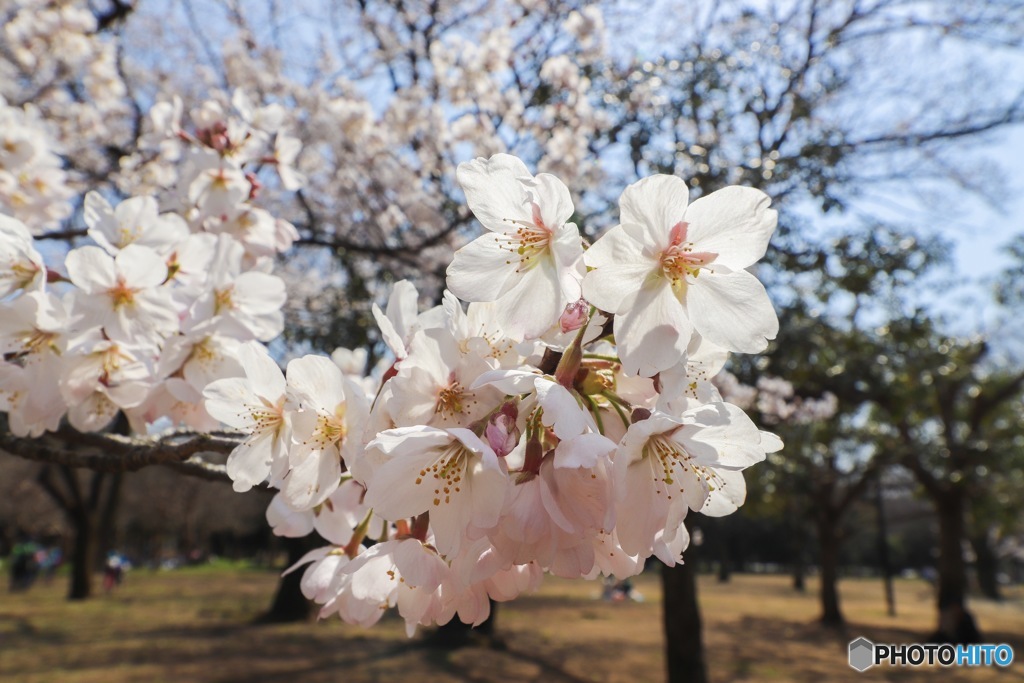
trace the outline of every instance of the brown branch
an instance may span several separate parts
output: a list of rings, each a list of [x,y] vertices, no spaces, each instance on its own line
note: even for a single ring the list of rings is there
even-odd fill
[[[17,437],[7,433],[0,433],[0,451],[25,459],[103,472],[118,472],[135,471],[150,465],[182,465],[193,460],[199,454],[207,452],[227,454],[242,442],[241,435],[225,436],[180,432],[153,437],[128,437],[110,434],[82,433],[63,426],[59,431],[36,438]],[[210,467],[185,466],[185,470],[208,470],[213,464],[203,463]]]

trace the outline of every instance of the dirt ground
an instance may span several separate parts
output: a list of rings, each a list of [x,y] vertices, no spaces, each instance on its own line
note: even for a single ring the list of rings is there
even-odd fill
[[[171,572],[134,571],[113,594],[82,603],[66,602],[63,582],[35,586],[30,593],[0,596],[0,681],[6,683],[253,682],[270,683],[413,681],[420,683],[524,681],[546,683],[663,681],[660,593],[657,573],[644,574],[637,583],[645,602],[612,604],[598,599],[598,583],[548,580],[540,592],[501,607],[498,623],[503,648],[476,646],[443,653],[426,647],[421,636],[406,640],[401,620],[389,617],[371,631],[350,627],[335,619],[315,624],[255,625],[253,620],[269,603],[277,578],[267,572],[236,570],[209,572],[183,570]],[[897,587],[899,617],[886,617],[879,581],[845,579],[840,586],[849,628],[841,634],[817,626],[814,580],[805,595],[793,592],[786,577],[737,575],[726,585],[702,576],[700,588],[712,681],[926,681],[1024,681],[1024,592],[1018,590],[1006,603],[974,602],[973,608],[987,641],[1013,645],[1016,656],[1010,669],[872,669],[860,674],[847,667],[847,642],[862,635],[876,642],[915,642],[935,626],[930,589],[921,581],[899,581]]]

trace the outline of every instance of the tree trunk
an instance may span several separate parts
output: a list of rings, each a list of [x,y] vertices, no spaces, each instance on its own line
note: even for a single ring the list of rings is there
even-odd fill
[[[882,575],[888,616],[896,617],[896,607],[893,580],[893,570],[890,562],[886,514],[884,505],[881,474],[876,482],[874,502],[876,510],[877,538],[880,570]]]
[[[71,571],[68,600],[81,600],[89,598],[92,594],[93,578],[99,551],[99,541],[97,531],[97,521],[95,515],[83,508],[65,512],[71,519],[74,534],[71,558]]]
[[[980,638],[975,622],[966,605],[967,575],[962,545],[965,538],[965,501],[963,491],[952,487],[934,498],[939,520],[939,572],[937,602],[939,617],[938,629],[931,639],[938,642],[963,643],[977,642]]]
[[[971,542],[976,558],[975,567],[980,591],[986,597],[993,600],[1002,600],[997,576],[998,572],[998,558],[992,546],[989,534],[985,532],[972,535]]]
[[[663,593],[663,621],[666,645],[667,683],[707,683],[708,679],[702,639],[702,629],[696,580],[696,562],[692,552],[688,551],[686,562],[672,567],[663,566],[661,570]],[[690,517],[686,526],[690,529]]]
[[[802,554],[796,557],[792,570],[792,585],[794,590],[800,593],[806,592],[806,565]]]
[[[844,618],[841,611],[838,589],[838,574],[840,545],[838,535],[838,519],[826,510],[820,510],[818,516],[818,536],[819,543],[821,579],[820,586],[820,597],[822,613],[821,622],[826,625],[838,627],[844,625]]]
[[[72,600],[86,599],[92,595],[92,575],[100,565],[101,530],[105,526],[112,527],[120,491],[120,475],[110,475],[100,472],[92,472],[88,492],[84,490],[75,471],[67,466],[46,465],[41,469],[37,478],[38,483],[63,512],[71,528],[73,535],[70,557],[71,568],[68,598]],[[55,473],[60,474],[60,485],[54,478]]]
[[[317,612],[316,605],[302,594],[300,584],[304,572],[301,568],[280,579],[277,591],[270,609],[258,618],[261,623],[288,623],[312,620]],[[318,546],[319,538],[312,534],[306,537],[285,539],[288,556],[287,566],[290,567],[300,560],[306,552]]]

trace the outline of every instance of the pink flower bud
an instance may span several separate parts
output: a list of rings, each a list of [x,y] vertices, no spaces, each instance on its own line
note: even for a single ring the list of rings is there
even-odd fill
[[[516,447],[520,437],[520,431],[516,424],[518,411],[515,405],[507,402],[500,411],[491,417],[485,429],[485,437],[489,445],[499,457],[504,457]]]
[[[583,298],[573,303],[567,305],[559,320],[560,327],[563,333],[567,333],[578,329],[588,322],[588,304]]]

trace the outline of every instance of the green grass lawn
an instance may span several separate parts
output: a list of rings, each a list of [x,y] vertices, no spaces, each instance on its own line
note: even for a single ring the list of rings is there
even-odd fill
[[[611,604],[597,600],[599,584],[548,579],[540,592],[500,607],[498,629],[508,648],[501,650],[476,647],[441,653],[425,647],[420,637],[407,640],[401,620],[388,617],[371,631],[348,626],[335,619],[315,624],[257,625],[252,622],[270,602],[277,576],[248,569],[222,568],[216,571],[132,572],[114,594],[79,603],[65,601],[63,581],[0,598],[0,681],[7,683],[110,683],[164,681],[210,682],[247,681],[291,683],[341,681],[348,683],[410,681],[433,683],[461,681],[616,682],[663,681],[660,592],[656,573],[642,576],[636,584],[647,599],[644,603]],[[1019,591],[1003,604],[978,601],[973,604],[980,627],[990,640],[1013,644],[1017,659],[1009,670],[942,670],[872,669],[860,675],[846,664],[846,643],[861,634],[877,642],[914,642],[934,628],[933,605],[928,585],[915,581],[897,582],[899,618],[886,617],[879,581],[843,580],[841,590],[849,626],[845,634],[824,630],[813,621],[817,611],[813,578],[805,595],[793,593],[786,577],[736,575],[727,585],[703,576],[700,587],[711,676],[716,681],[925,681],[1024,681],[1024,595]]]

